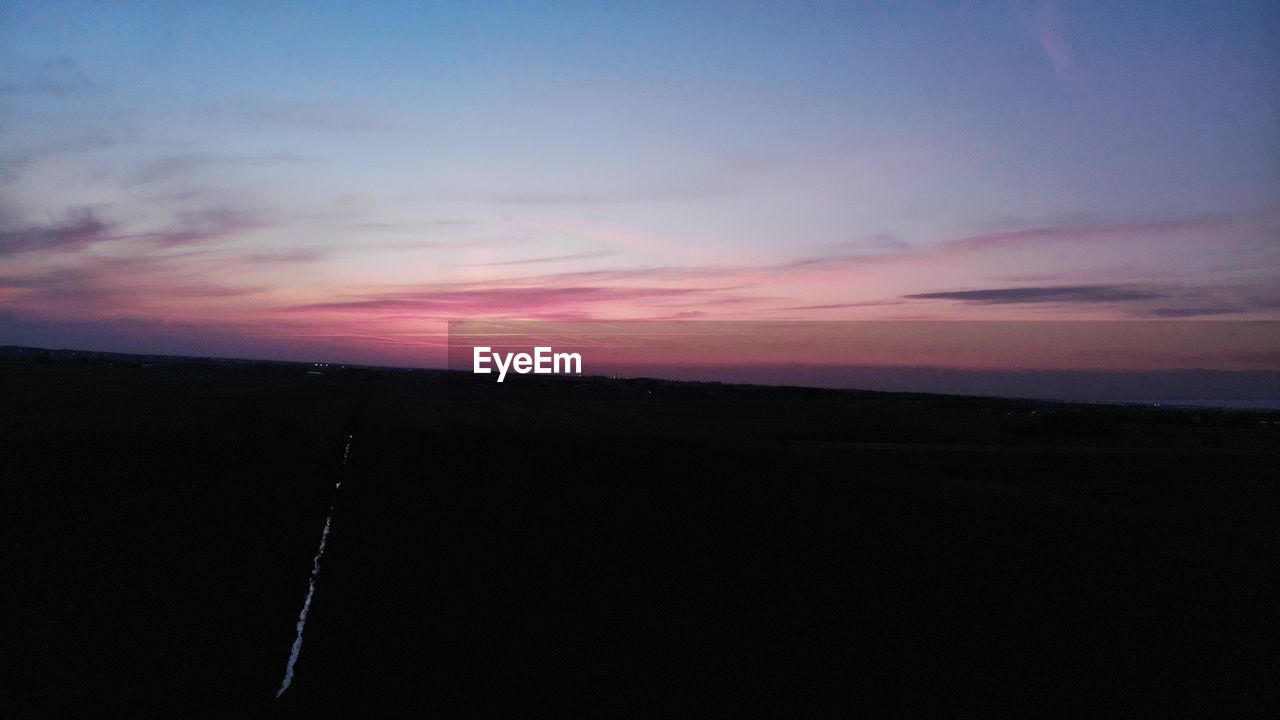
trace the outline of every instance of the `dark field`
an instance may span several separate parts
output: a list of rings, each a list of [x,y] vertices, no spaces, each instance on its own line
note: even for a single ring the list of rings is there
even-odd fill
[[[1275,625],[1280,561],[1280,413],[1226,412],[660,382],[515,378],[501,385],[438,372],[315,368],[299,365],[72,356],[0,351],[3,624],[0,628],[0,717],[303,717],[838,716],[844,711],[974,714],[977,708],[1075,715],[1275,716],[1280,665]],[[343,479],[294,684],[275,700],[334,484]],[[340,463],[347,434],[354,434],[349,465]]]

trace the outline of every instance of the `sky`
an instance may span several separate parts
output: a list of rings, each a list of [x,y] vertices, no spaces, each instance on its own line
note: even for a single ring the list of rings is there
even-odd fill
[[[258,3],[74,3],[9,1],[0,6],[0,344],[420,366],[440,365],[449,320],[1280,320],[1280,6],[1273,2],[716,3],[712,2]]]

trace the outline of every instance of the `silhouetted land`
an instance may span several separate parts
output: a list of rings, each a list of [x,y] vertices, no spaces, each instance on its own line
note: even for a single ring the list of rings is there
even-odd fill
[[[3,624],[0,628],[0,716],[318,717],[519,717],[727,715],[833,716],[838,709],[943,710],[990,707],[1087,715],[1177,711],[1220,716],[1264,715],[1277,704],[1276,582],[1280,559],[1280,413],[1230,412],[630,380],[517,378],[501,385],[446,373],[0,350]],[[275,700],[334,482],[344,478],[294,685]],[[346,434],[355,434],[349,466],[340,465]]]

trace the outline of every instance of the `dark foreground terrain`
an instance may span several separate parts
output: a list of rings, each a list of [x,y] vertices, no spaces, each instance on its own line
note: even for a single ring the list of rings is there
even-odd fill
[[[0,587],[0,717],[543,717],[822,716],[863,709],[906,715],[985,708],[1073,715],[1275,716],[1280,660],[1274,629],[1280,556],[1280,415],[601,379],[485,382],[440,373],[39,353],[12,349],[0,353]],[[343,480],[293,686],[275,699],[336,481]]]

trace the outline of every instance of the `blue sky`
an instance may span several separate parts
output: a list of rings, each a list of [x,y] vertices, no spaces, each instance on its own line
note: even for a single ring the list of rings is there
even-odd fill
[[[53,338],[73,346],[88,325],[112,350],[204,346],[217,352],[415,362],[448,318],[702,318],[744,319],[1095,318],[1276,318],[1280,179],[1280,11],[1274,3],[431,3],[6,3],[0,12],[0,343]]]

